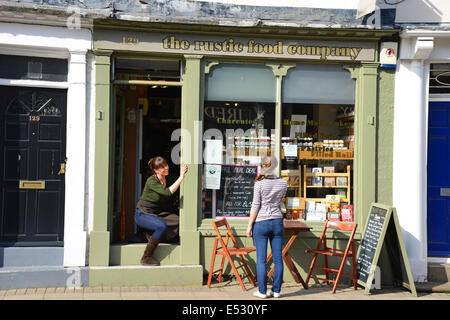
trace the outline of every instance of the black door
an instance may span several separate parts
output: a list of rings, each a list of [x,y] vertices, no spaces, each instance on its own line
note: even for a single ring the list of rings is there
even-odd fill
[[[56,89],[27,88],[0,86],[0,189],[0,212],[1,216],[0,225],[0,243],[26,246],[41,245],[63,245],[64,207],[64,168],[66,145],[66,90]]]

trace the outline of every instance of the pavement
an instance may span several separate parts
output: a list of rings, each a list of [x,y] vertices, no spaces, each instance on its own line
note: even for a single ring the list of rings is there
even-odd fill
[[[297,283],[283,283],[281,297],[262,299],[254,297],[253,293],[257,288],[246,283],[247,291],[243,291],[236,280],[229,280],[218,283],[213,283],[209,289],[206,285],[198,286],[171,287],[160,286],[116,287],[46,288],[34,288],[22,289],[0,290],[0,300],[4,301],[9,300],[159,300],[176,300],[203,301],[207,300],[216,301],[258,300],[262,301],[317,300],[357,300],[361,301],[392,300],[424,301],[429,300],[450,300],[450,292],[426,292],[418,290],[417,297],[413,296],[410,291],[404,288],[388,287],[380,289],[372,289],[369,295],[364,295],[364,288],[359,285],[357,290],[345,284],[339,285],[335,294],[331,294],[331,286],[324,284],[311,284],[307,290]]]

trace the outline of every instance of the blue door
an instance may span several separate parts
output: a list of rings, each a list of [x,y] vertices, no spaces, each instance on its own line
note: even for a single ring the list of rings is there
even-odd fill
[[[427,189],[428,193],[427,216],[428,244],[428,256],[450,256],[450,153],[450,102],[431,102],[429,106],[428,133],[428,184]]]

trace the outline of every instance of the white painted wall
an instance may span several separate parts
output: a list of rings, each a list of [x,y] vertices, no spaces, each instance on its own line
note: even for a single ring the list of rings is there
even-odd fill
[[[393,204],[397,210],[413,275],[415,281],[422,282],[427,280],[427,264],[429,260],[427,250],[427,143],[429,94],[428,85],[430,64],[436,62],[450,62],[450,32],[423,30],[402,31],[401,38],[400,55],[396,72],[395,89],[394,125],[393,190]]]
[[[34,86],[53,88],[67,88],[67,120],[66,155],[68,159],[66,169],[65,186],[64,249],[64,266],[86,266],[86,249],[87,227],[85,222],[87,213],[86,206],[86,153],[87,143],[86,136],[87,118],[86,109],[87,105],[86,66],[86,52],[91,49],[92,39],[90,29],[70,29],[63,27],[51,27],[47,26],[11,23],[0,23],[0,54],[35,56],[68,59],[69,65],[67,82],[58,82],[26,80],[14,80],[0,79],[0,84],[7,85]]]

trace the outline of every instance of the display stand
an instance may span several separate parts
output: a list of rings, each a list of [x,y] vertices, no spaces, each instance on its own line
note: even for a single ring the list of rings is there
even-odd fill
[[[306,165],[303,165],[303,196],[305,199],[305,201],[318,201],[327,200],[324,198],[307,198],[307,188],[335,188],[346,189],[346,198],[340,200],[349,204],[351,203],[351,195],[350,191],[351,187],[351,166],[347,164],[346,172],[342,173],[306,173]],[[346,182],[346,186],[317,186],[307,185],[307,177],[345,177],[347,181]],[[300,166],[299,169],[300,171]]]

